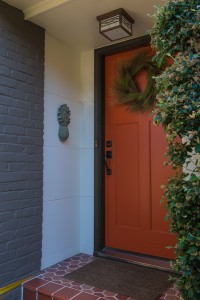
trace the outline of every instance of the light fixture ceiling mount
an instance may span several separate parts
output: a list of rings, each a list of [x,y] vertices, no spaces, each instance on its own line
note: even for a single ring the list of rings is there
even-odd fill
[[[132,25],[135,22],[133,18],[122,8],[121,8],[99,16],[97,16],[97,20],[99,21],[99,30],[101,34],[111,41],[119,40],[120,39],[131,36],[132,34]]]

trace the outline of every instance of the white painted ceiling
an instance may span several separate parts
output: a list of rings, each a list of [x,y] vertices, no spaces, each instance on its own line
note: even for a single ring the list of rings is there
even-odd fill
[[[153,26],[153,18],[149,17],[148,14],[152,15],[155,10],[155,5],[162,5],[164,0],[2,0],[5,2],[20,9],[24,12],[26,19],[46,29],[49,34],[62,41],[71,47],[81,52],[86,50],[99,48],[111,44],[111,42],[99,34],[98,20],[96,20],[96,16],[106,13],[115,9],[121,8],[125,9],[130,16],[132,16],[135,21],[133,25],[133,34],[131,38],[139,37],[148,33],[148,30]]]

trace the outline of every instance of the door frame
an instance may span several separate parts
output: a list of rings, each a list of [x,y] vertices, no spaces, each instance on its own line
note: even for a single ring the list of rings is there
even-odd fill
[[[150,45],[150,36],[146,35],[120,43],[114,44],[95,50],[94,55],[94,256],[105,247],[105,164],[104,160],[105,142],[105,88],[104,84],[105,80],[105,57],[109,55],[115,54],[121,52],[130,50],[144,46]]]

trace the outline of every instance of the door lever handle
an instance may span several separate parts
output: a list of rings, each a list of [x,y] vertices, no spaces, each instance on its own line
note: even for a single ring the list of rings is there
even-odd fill
[[[108,159],[112,158],[112,151],[106,151],[106,158],[110,158]]]
[[[112,170],[109,166],[108,161],[108,159],[112,158],[112,151],[106,151],[105,160],[106,174],[108,175],[112,175]]]

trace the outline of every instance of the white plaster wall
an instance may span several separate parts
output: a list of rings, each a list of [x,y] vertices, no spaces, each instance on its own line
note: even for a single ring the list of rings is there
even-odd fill
[[[80,166],[80,251],[84,253],[93,254],[94,246],[94,51],[92,50],[81,54],[81,100],[83,104],[82,113],[81,139]]]
[[[43,210],[43,234],[42,257],[42,268],[47,267],[80,252],[80,160],[81,156],[80,141],[81,115],[83,108],[80,99],[80,55],[52,37],[46,34],[45,49],[45,84],[44,107],[44,182],[43,199],[44,203]],[[58,130],[57,111],[59,106],[66,103],[69,107],[71,112],[71,121],[69,125],[69,138],[66,142],[61,143],[58,138]]]

